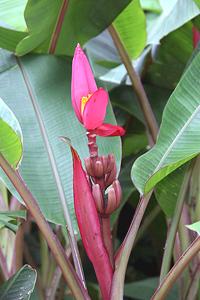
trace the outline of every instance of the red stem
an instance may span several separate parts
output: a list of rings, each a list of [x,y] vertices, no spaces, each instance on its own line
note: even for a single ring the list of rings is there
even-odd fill
[[[64,19],[66,11],[68,4],[68,0],[64,0],[58,16],[58,17],[55,29],[53,33],[49,49],[49,53],[52,54],[56,53],[55,52],[56,47],[60,32],[61,32],[62,26]]]
[[[102,226],[102,233],[105,247],[108,253],[112,267],[114,266],[114,262],[113,251],[112,237],[110,225],[110,216],[106,216],[108,217],[103,217],[101,218]]]

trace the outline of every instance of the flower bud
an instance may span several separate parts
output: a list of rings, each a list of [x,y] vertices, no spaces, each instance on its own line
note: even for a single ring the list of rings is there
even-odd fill
[[[104,172],[103,165],[101,160],[98,160],[94,162],[94,176],[98,178],[102,178],[100,177],[104,176]]]
[[[114,180],[115,180],[117,175],[117,171],[115,162],[114,161],[113,167],[110,172],[111,173],[108,173],[105,177],[105,183],[106,187],[107,187],[112,184]]]
[[[116,165],[115,158],[113,154],[109,154],[108,157],[107,164],[108,162],[107,169],[107,173],[112,171],[115,165]]]
[[[115,191],[116,197],[116,202],[117,200],[116,204],[118,208],[119,206],[121,201],[122,195],[122,191],[120,183],[118,179],[114,181],[112,185]]]
[[[94,174],[92,166],[92,161],[90,157],[84,159],[85,165],[86,170],[88,175],[90,176],[94,176]]]
[[[94,198],[97,211],[102,214],[103,212],[104,214],[104,201],[101,190],[99,184],[93,184],[92,189],[93,198]]]
[[[106,206],[105,210],[105,214],[111,214],[119,207],[121,200],[121,194],[122,196],[121,188],[120,184],[118,180],[115,180],[110,188],[108,192],[108,197]]]

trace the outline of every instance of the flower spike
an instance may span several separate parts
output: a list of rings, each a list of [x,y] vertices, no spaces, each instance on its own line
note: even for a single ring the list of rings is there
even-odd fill
[[[103,242],[100,225],[99,219],[94,199],[92,192],[91,187],[88,182],[86,174],[82,167],[80,159],[75,149],[71,146],[71,151],[73,159],[73,179],[74,201],[74,206],[80,233],[85,250],[94,267],[95,271],[100,287],[102,295],[104,300],[109,300],[109,296],[112,282],[113,270],[106,250]]]
[[[76,115],[78,119],[83,125],[87,131],[92,131],[96,134],[102,136],[120,136],[125,133],[124,129],[119,126],[108,124],[103,124],[104,119],[106,114],[106,110],[108,102],[108,93],[102,88],[97,88],[95,80],[89,63],[86,56],[81,48],[79,44],[78,44],[75,50],[74,56],[72,64],[72,76],[71,89],[72,105],[74,109]]]

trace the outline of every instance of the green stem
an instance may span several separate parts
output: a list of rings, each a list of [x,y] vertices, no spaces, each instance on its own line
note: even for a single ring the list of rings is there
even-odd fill
[[[149,200],[152,194],[152,192],[151,192],[145,197],[141,198],[137,207],[132,221],[127,234],[122,244],[117,252],[115,260],[115,271],[113,277],[111,292],[111,296],[110,299],[113,300],[119,300],[123,299],[123,295],[124,283],[125,275],[128,262],[134,242],[141,222],[146,209],[149,202]]]
[[[24,238],[24,229],[25,227],[24,222],[20,225],[15,237],[15,246],[14,253],[15,257],[14,262],[15,260],[15,264],[14,268],[15,272],[19,270],[23,265],[23,260]]]
[[[41,273],[42,283],[44,290],[46,287],[47,279],[49,271],[50,266],[50,262],[49,255],[48,246],[46,241],[41,233],[39,233],[40,241],[40,247],[41,265]]]
[[[191,168],[188,168],[186,172],[184,177],[180,191],[178,196],[176,205],[173,218],[171,224],[166,242],[164,254],[162,264],[160,278],[160,282],[161,282],[170,269],[170,265],[172,257],[173,249],[176,233],[177,231],[180,218],[183,207],[186,192],[188,188],[188,184],[191,174]]]
[[[166,299],[166,297],[173,285],[177,279],[188,265],[195,255],[197,255],[200,250],[200,236],[198,236],[182,255],[173,267],[162,281],[152,297],[151,300],[161,300]]]
[[[7,206],[9,206],[8,196],[8,192],[6,187],[4,183],[0,180],[0,191],[2,195],[3,199]]]
[[[156,142],[156,140],[158,132],[158,126],[153,112],[147,96],[142,84],[140,78],[134,69],[132,62],[119,36],[116,30],[113,25],[108,26],[108,30],[118,51],[118,52],[125,67],[129,76],[140,106],[143,113],[146,124],[147,127],[154,143]]]
[[[75,298],[79,300],[84,299],[90,299],[87,292],[79,278],[75,272],[70,262],[66,256],[60,243],[56,236],[54,234],[51,228],[48,223],[45,219],[38,205],[36,200],[28,189],[26,185],[16,171],[12,168],[0,153],[0,166],[8,177],[13,185],[14,186],[26,205],[27,209],[29,210],[38,226],[40,230],[44,236],[58,264],[62,271],[64,278],[72,292]]]

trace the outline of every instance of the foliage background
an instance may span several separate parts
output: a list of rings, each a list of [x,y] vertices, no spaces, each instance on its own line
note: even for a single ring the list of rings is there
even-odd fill
[[[193,54],[192,27],[200,28],[199,1],[185,0],[132,0],[100,0],[94,4],[92,0],[55,1],[3,0],[0,4],[0,68],[0,96],[14,113],[21,127],[23,135],[23,158],[20,167],[20,172],[32,192],[37,199],[43,213],[53,226],[64,224],[60,195],[63,190],[65,200],[68,205],[76,234],[78,234],[73,207],[72,179],[72,164],[69,150],[59,139],[60,135],[69,137],[83,160],[88,154],[84,130],[75,118],[71,105],[70,92],[71,62],[74,48],[78,42],[84,47],[94,71],[98,85],[106,88],[109,92],[111,103],[107,112],[107,121],[114,124],[116,122],[126,128],[127,135],[122,139],[122,146],[119,138],[99,138],[100,154],[115,153],[120,179],[123,190],[123,201],[121,207],[112,217],[112,222],[116,248],[123,239],[129,227],[140,193],[146,192],[156,185],[155,193],[148,208],[137,239],[133,254],[130,259],[126,276],[125,295],[132,299],[149,299],[157,285],[166,237],[166,217],[168,223],[173,215],[176,202],[185,172],[186,167],[178,168],[199,153],[200,145],[199,134],[199,105],[200,101],[199,78],[200,60],[199,47]],[[145,121],[125,68],[121,61],[111,37],[106,28],[113,23],[132,61],[134,67],[140,75],[157,120],[161,127],[159,141],[155,149],[133,162],[149,149],[149,144]],[[41,256],[38,250],[40,243],[37,231],[33,225],[25,240],[37,267],[41,266]],[[96,297],[95,279],[92,273],[92,268],[83,253],[83,260],[87,279],[90,284],[90,292]],[[19,124],[10,124],[14,131],[19,153],[18,162],[21,158]],[[178,135],[181,128],[187,124],[189,116],[192,118],[191,127],[187,127],[181,140]],[[1,177],[13,195],[18,198],[17,194],[1,171]],[[157,170],[156,163],[159,155],[167,160]],[[165,156],[167,141],[174,146],[172,152]],[[172,291],[168,299],[177,299],[177,286]],[[192,215],[192,222],[199,221],[199,211]],[[2,131],[2,136],[8,136],[8,129]],[[55,183],[55,174],[59,174],[59,180]],[[146,188],[150,175],[152,182]]]

